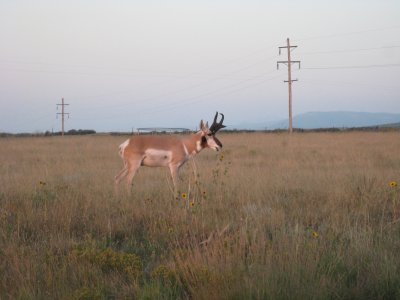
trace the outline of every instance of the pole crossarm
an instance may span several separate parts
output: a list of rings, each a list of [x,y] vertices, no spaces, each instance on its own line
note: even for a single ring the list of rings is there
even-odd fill
[[[281,50],[284,49],[290,49],[291,51],[291,48],[297,48],[297,46],[292,46],[288,45],[290,46],[284,46],[278,47],[279,49],[279,55],[281,55]]]

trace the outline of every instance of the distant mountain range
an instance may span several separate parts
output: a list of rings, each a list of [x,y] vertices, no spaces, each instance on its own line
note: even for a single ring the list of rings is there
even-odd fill
[[[325,128],[349,128],[360,127],[385,126],[400,127],[400,114],[388,113],[374,113],[362,112],[340,111],[335,111],[333,112],[309,112],[297,115],[293,117],[293,127],[296,128],[308,129]],[[239,129],[253,129],[257,130],[268,129],[283,129],[288,128],[288,119],[284,120],[271,122],[247,124],[242,124],[236,128]]]

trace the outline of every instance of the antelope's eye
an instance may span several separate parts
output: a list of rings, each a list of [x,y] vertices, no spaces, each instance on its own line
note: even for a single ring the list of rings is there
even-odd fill
[[[210,136],[214,135],[211,133],[206,134],[209,136]]]

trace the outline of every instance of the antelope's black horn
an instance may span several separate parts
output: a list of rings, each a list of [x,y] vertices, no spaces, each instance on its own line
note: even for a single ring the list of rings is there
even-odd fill
[[[227,127],[222,124],[224,119],[224,114],[220,113],[221,117],[221,118],[220,122],[217,123],[218,112],[216,112],[216,114],[214,118],[214,120],[210,128],[209,128],[212,133],[214,134],[219,130],[222,128]]]

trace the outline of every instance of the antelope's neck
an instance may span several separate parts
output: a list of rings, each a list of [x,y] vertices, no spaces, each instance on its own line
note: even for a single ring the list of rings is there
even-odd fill
[[[187,152],[188,155],[193,156],[200,152],[203,148],[201,144],[201,133],[194,133],[196,134],[192,134],[188,137],[182,140],[183,143],[186,148]]]

